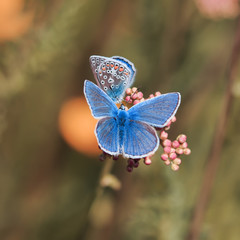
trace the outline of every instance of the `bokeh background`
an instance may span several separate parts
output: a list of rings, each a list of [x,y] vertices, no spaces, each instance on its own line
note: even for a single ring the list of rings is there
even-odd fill
[[[225,239],[236,240],[240,239],[240,173],[239,149],[240,135],[240,83],[238,59],[239,54],[240,26],[238,22],[239,4],[238,0],[136,0],[132,1],[100,0],[41,0],[0,0],[0,240],[103,240],[180,240],[184,239],[219,240]],[[182,102],[177,115],[177,122],[171,127],[169,134],[173,139],[180,133],[186,133],[192,154],[183,158],[179,171],[174,172],[160,160],[161,150],[154,156],[151,166],[142,165],[131,174],[126,172],[126,160],[120,159],[113,163],[109,184],[104,188],[99,180],[105,163],[98,160],[99,153],[93,131],[96,121],[91,117],[83,97],[83,80],[88,79],[94,81],[89,64],[89,56],[95,54],[106,56],[120,55],[125,57],[134,63],[137,70],[135,85],[146,95],[159,91],[164,92],[179,91],[182,95]],[[224,125],[219,125],[223,119]]]

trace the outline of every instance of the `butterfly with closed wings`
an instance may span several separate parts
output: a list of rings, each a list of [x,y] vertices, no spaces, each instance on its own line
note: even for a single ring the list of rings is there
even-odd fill
[[[89,59],[92,71],[99,87],[116,103],[120,103],[121,102],[127,88],[128,88],[133,84],[136,74],[136,70],[133,63],[123,57],[118,56],[114,56],[110,58],[96,55],[92,55]]]

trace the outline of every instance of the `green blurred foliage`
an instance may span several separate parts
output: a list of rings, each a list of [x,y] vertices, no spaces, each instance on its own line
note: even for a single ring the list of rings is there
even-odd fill
[[[0,216],[0,239],[9,240],[70,240],[81,239],[168,240],[185,239],[190,227],[191,217],[195,206],[212,142],[215,127],[219,120],[226,84],[226,73],[234,39],[237,19],[221,19],[217,21],[205,18],[199,13],[194,1],[143,0],[127,1],[62,0],[39,1],[26,1],[35,12],[35,18],[30,29],[21,37],[0,43],[0,50]],[[178,91],[182,93],[182,103],[177,114],[177,121],[171,129],[170,134],[173,139],[180,133],[186,133],[192,154],[184,158],[179,171],[174,173],[160,161],[160,151],[155,155],[152,165],[147,167],[143,164],[131,174],[125,172],[125,160],[121,159],[114,164],[113,173],[122,181],[122,188],[119,192],[106,188],[97,208],[94,208],[95,222],[89,218],[89,210],[95,198],[101,169],[104,165],[95,158],[89,158],[71,149],[61,137],[58,128],[58,113],[64,101],[70,97],[82,95],[83,79],[93,79],[88,60],[89,56],[95,54],[106,56],[119,55],[127,58],[134,63],[137,70],[135,85],[146,95],[159,90],[163,92]],[[227,127],[227,135],[221,155],[221,161],[201,231],[201,240],[239,239],[240,205],[239,149],[240,133],[239,91],[235,96]]]

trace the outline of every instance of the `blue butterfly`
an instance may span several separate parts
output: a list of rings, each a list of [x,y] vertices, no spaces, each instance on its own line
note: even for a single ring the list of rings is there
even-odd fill
[[[146,100],[135,105],[126,112],[124,105],[121,105],[119,110],[112,99],[101,89],[90,81],[85,80],[84,85],[84,93],[94,118],[100,119],[96,126],[95,133],[100,148],[107,153],[114,156],[123,155],[123,157],[128,158],[137,159],[142,158],[154,153],[159,148],[159,139],[156,131],[153,127],[162,128],[173,118],[180,104],[181,98],[180,93],[171,93],[165,94]]]
[[[122,57],[118,56],[114,56],[110,58],[101,56],[94,55],[89,58],[92,71],[99,87],[116,103],[120,103],[121,102],[127,88],[131,86],[134,81],[136,70],[133,63],[126,59]]]

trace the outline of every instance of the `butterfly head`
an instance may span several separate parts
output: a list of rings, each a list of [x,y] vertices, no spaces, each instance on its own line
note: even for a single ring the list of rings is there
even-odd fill
[[[121,105],[119,108],[121,110],[126,110],[125,106],[122,104]]]

